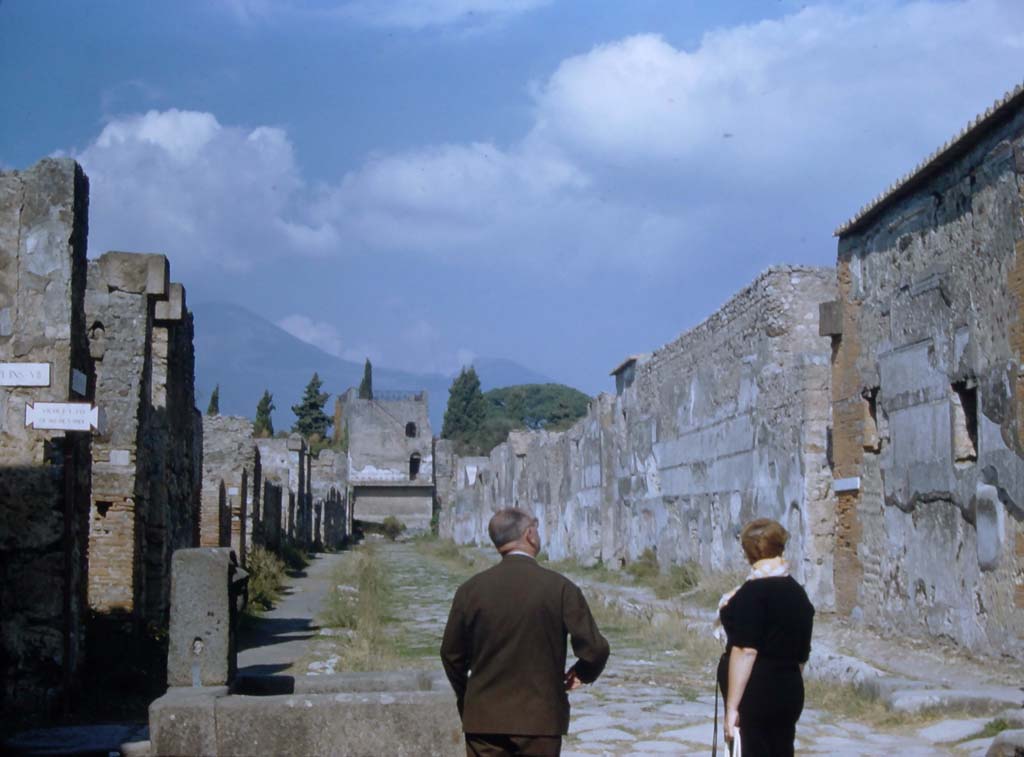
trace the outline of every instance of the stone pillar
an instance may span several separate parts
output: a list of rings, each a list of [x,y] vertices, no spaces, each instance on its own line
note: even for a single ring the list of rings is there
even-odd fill
[[[153,317],[156,299],[165,297],[168,285],[168,263],[164,256],[109,252],[89,264],[86,309],[91,353],[96,365],[96,395],[107,415],[108,429],[94,440],[89,545],[90,572],[89,601],[91,608],[102,613],[116,613],[140,619],[145,600],[147,529],[160,522],[158,508],[150,506],[151,487],[155,417],[150,397],[153,386]]]
[[[282,524],[282,491],[281,487],[266,480],[264,486],[262,528],[264,543],[267,548],[275,552],[280,552],[281,546]]]
[[[237,669],[236,625],[245,591],[246,572],[240,569],[230,550],[225,548],[179,549],[172,558],[172,583],[168,659],[168,685],[172,687],[189,686],[216,686],[230,684]]]
[[[80,666],[87,579],[86,550],[90,476],[90,442],[89,433],[35,429],[26,425],[26,409],[41,402],[90,402],[96,380],[88,350],[84,308],[88,195],[88,180],[75,161],[47,159],[24,171],[0,172],[0,360],[3,379],[0,388],[0,618],[0,711],[44,713],[72,693]]]

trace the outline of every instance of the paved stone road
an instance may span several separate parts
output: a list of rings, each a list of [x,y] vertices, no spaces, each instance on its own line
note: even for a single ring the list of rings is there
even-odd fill
[[[604,627],[614,652],[599,683],[571,695],[573,719],[563,754],[567,757],[606,755],[706,755],[710,753],[714,693],[710,661],[694,664],[692,652],[657,648],[657,642],[613,623]],[[815,709],[810,701],[798,726],[798,752],[802,754],[931,756],[936,755],[983,755],[992,739],[961,741],[978,732],[991,718],[934,721],[883,731]],[[436,654],[452,594],[467,573],[438,560],[424,556],[413,544],[380,544],[377,553],[393,577],[397,596],[392,632],[401,639],[408,667],[440,669]],[[328,643],[319,650],[314,641],[303,662],[310,673],[344,670],[344,660],[339,660]],[[307,598],[314,593],[297,587],[294,596],[305,593]]]

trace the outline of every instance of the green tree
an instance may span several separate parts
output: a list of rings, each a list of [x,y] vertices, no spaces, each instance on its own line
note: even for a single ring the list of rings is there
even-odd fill
[[[209,416],[214,416],[219,415],[219,384],[217,384],[211,394],[206,414]]]
[[[263,395],[259,401],[256,410],[256,414],[254,422],[254,435],[259,438],[268,438],[274,436],[274,431],[272,417],[272,413],[275,408],[272,395],[266,388]]]
[[[315,435],[322,439],[331,421],[323,409],[330,394],[320,392],[322,384],[317,373],[314,373],[304,392],[302,399],[299,403],[291,408],[297,419],[292,430],[302,435],[308,439]]]
[[[480,453],[480,434],[487,416],[487,405],[482,394],[479,379],[474,367],[462,369],[451,385],[443,423],[441,436],[454,441],[459,453]]]
[[[366,359],[364,369],[363,377],[358,390],[358,398],[373,400],[372,373],[372,365],[368,357]]]

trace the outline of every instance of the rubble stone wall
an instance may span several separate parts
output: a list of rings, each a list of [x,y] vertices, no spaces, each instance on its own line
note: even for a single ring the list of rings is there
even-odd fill
[[[841,234],[838,253],[841,318],[834,333],[833,402],[836,477],[849,481],[838,510],[842,526],[836,549],[839,608],[876,626],[911,635],[949,637],[971,649],[1021,655],[1024,620],[1024,453],[1020,434],[1024,415],[1024,216],[1024,100],[1021,96],[997,121],[968,135],[958,151]]]
[[[260,481],[262,464],[259,449],[253,437],[253,424],[248,418],[234,416],[203,415],[203,474],[200,540],[200,546],[229,547],[234,548],[240,563],[244,564],[247,547],[250,537],[249,513],[253,503],[253,497]]]
[[[107,415],[107,431],[94,439],[92,501],[90,517],[90,606],[100,612],[124,613],[162,625],[166,622],[169,601],[171,553],[178,548],[193,546],[197,516],[196,457],[202,451],[195,444],[193,325],[185,304],[183,287],[169,281],[169,265],[164,255],[110,252],[89,263],[86,311],[91,354],[96,363],[96,399]]]
[[[553,559],[573,557],[586,563],[625,564],[652,548],[663,566],[693,560],[706,570],[740,570],[746,564],[734,537],[742,523],[759,516],[775,517],[792,532],[787,552],[795,574],[823,610],[833,605],[832,577],[833,499],[827,453],[830,342],[819,335],[819,304],[835,298],[835,272],[827,268],[779,267],[768,270],[706,321],[636,364],[632,383],[619,396],[599,395],[583,419],[566,432],[514,432],[486,458],[450,459],[450,448],[438,445],[445,458],[437,468],[449,470],[456,481],[437,481],[442,500],[441,533],[462,542],[487,543],[486,523],[494,509],[512,505],[528,508],[540,518],[545,548]]]
[[[11,716],[20,711],[37,712],[47,711],[74,688],[82,659],[87,578],[87,550],[90,473],[90,433],[40,430],[26,426],[26,407],[41,402],[91,402],[96,381],[88,348],[84,310],[88,198],[88,180],[74,160],[45,159],[26,171],[0,172],[0,363],[49,364],[49,386],[26,386],[9,374],[0,387],[0,712]],[[75,392],[74,370],[85,380],[84,393]]]

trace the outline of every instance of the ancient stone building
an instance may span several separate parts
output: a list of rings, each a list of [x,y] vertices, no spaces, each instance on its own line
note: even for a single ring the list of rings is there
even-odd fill
[[[195,445],[193,325],[181,285],[170,282],[168,261],[163,255],[110,252],[89,263],[86,314],[91,353],[96,365],[96,399],[106,413],[109,428],[94,439],[89,551],[89,604],[98,612],[164,624],[169,603],[171,553],[178,548],[194,546],[198,511],[196,467],[202,448]]]
[[[1021,655],[1024,617],[1024,466],[1021,425],[1024,414],[1024,227],[1024,92],[1019,88],[837,231],[839,301],[823,309],[822,329],[835,343],[832,363],[834,466],[838,496],[838,536],[835,556],[837,609],[876,625],[906,633],[950,637],[973,649]]]
[[[254,529],[253,520],[259,521],[261,514],[261,497],[263,490],[263,467],[259,448],[253,438],[253,424],[249,419],[235,416],[203,415],[203,467],[200,530],[200,546],[230,547],[236,552],[239,562],[243,564]]]
[[[376,392],[373,399],[360,399],[356,390],[351,388],[336,402],[335,419],[336,434],[348,440],[349,500],[355,520],[380,523],[388,516],[395,516],[410,529],[425,530],[430,527],[434,507],[433,441],[428,412],[428,392]]]
[[[348,521],[347,504],[345,498],[347,487],[347,454],[325,448],[315,457],[310,456],[310,489],[314,511],[314,521],[313,538],[314,546],[337,549],[343,546],[350,531],[351,525]]]
[[[305,547],[312,546],[313,511],[310,484],[310,460],[305,442],[299,434],[293,434],[286,438],[260,439],[256,441],[260,451],[264,479],[281,487],[282,496],[280,528],[283,536]]]
[[[72,691],[81,666],[86,603],[91,424],[99,420],[87,405],[55,406],[44,403],[90,403],[95,382],[86,333],[85,311],[88,180],[75,161],[46,159],[25,171],[0,172],[0,711],[9,716],[19,711],[43,713]],[[81,430],[53,430],[54,425]]]
[[[776,517],[792,532],[789,552],[795,573],[823,609],[833,605],[833,501],[827,455],[829,404],[829,340],[818,335],[819,304],[835,298],[834,271],[820,268],[780,267],[768,270],[703,323],[648,356],[633,358],[614,371],[621,394],[596,397],[586,416],[566,432],[515,432],[486,458],[451,459],[449,445],[438,443],[438,469],[450,470],[456,481],[437,482],[444,496],[440,531],[463,542],[487,543],[486,523],[494,509],[510,505],[525,507],[539,516],[547,552],[556,559],[572,556],[586,562],[619,565],[637,558],[645,549],[653,549],[662,565],[694,560],[707,570],[741,569],[745,563],[734,537],[742,523],[756,516]]]

